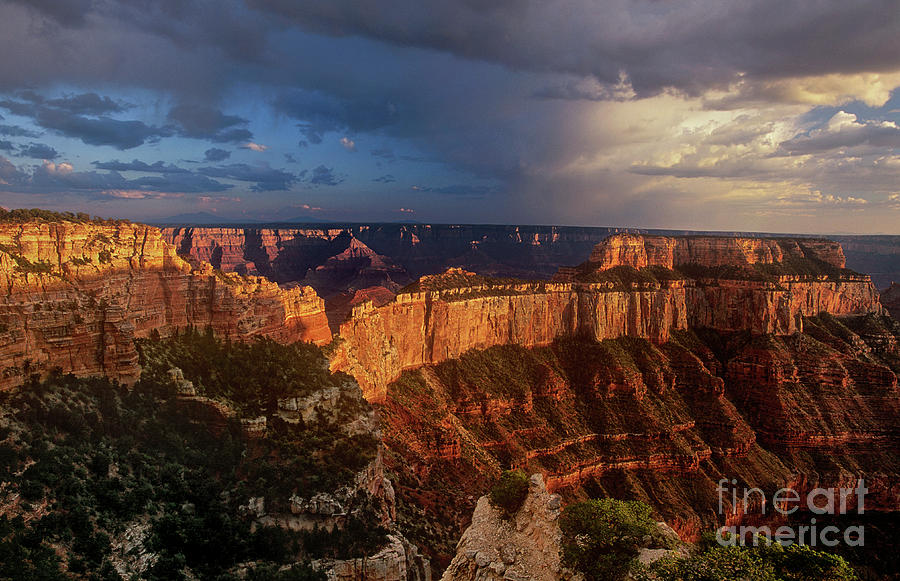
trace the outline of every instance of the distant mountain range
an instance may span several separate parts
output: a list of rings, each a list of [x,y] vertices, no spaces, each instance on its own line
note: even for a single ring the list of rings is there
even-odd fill
[[[193,213],[183,213],[156,220],[152,223],[159,224],[211,225],[226,224],[249,224],[272,223],[272,220],[265,221],[250,219],[245,217],[235,218],[219,215],[207,212],[197,212]],[[286,219],[276,221],[280,223],[326,223],[332,221],[329,220],[307,215]]]

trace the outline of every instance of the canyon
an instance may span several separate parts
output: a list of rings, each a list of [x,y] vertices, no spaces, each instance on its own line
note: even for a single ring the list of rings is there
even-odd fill
[[[209,262],[226,271],[257,272],[279,282],[302,281],[307,272],[344,251],[353,239],[357,239],[380,255],[389,257],[413,278],[442,272],[449,267],[460,267],[486,275],[509,276],[532,279],[549,279],[560,266],[576,264],[586,258],[595,246],[610,235],[623,233],[670,236],[705,235],[701,232],[626,228],[516,225],[410,224],[289,224],[215,225],[195,226],[176,224],[160,224],[164,239],[175,246],[182,255]],[[887,287],[894,280],[900,281],[900,236],[864,236],[840,235],[829,238],[842,246],[849,268],[870,274],[878,289]],[[721,237],[749,239],[770,236],[752,232],[705,233]],[[796,238],[810,238],[806,236],[785,235]]]
[[[366,302],[354,308],[339,329],[340,342],[331,367],[354,375],[368,400],[382,402],[388,385],[404,371],[456,358],[471,349],[484,349],[495,345],[546,346],[558,339],[577,337],[598,341],[626,336],[646,339],[659,344],[667,342],[672,331],[702,327],[725,331],[748,331],[759,334],[787,335],[803,331],[803,318],[823,312],[839,315],[883,312],[871,278],[846,270],[840,246],[826,241],[798,241],[789,239],[675,238],[621,234],[612,236],[596,246],[589,261],[577,268],[562,268],[552,282],[514,281],[485,277],[458,268],[441,274],[422,277],[419,282],[403,290],[393,301],[378,307]],[[714,266],[751,266],[777,267],[778,274],[763,277],[757,270],[728,273],[707,272]],[[676,266],[708,269],[694,278],[671,269]],[[784,271],[785,260],[794,260],[796,272]],[[800,262],[809,269],[799,271]]]
[[[568,502],[598,495],[645,500],[686,540],[715,525],[759,521],[736,506],[718,514],[715,482],[725,477],[770,491],[787,485],[801,491],[845,486],[863,476],[872,490],[867,509],[900,510],[900,389],[900,326],[887,312],[896,305],[896,286],[884,292],[885,306],[870,276],[848,269],[849,257],[838,242],[810,237],[683,236],[583,228],[393,225],[272,228],[156,228],[132,224],[30,223],[0,225],[0,282],[7,292],[0,306],[0,357],[5,368],[0,388],[16,386],[30,373],[44,373],[55,367],[81,375],[103,374],[128,382],[140,373],[134,339],[194,326],[234,339],[264,336],[283,342],[308,341],[327,346],[330,371],[348,373],[380,417],[384,470],[394,482],[398,529],[430,558],[437,574],[448,565],[477,500],[502,470],[514,467],[541,474],[548,490]]]
[[[55,368],[80,375],[103,374],[129,383],[141,373],[133,340],[155,332],[164,336],[181,327],[209,327],[222,337],[241,338],[266,336],[285,342],[304,340],[324,344],[331,340],[323,302],[309,286],[284,289],[263,277],[226,274],[205,263],[190,264],[182,259],[154,227],[127,223],[108,224],[61,222],[0,223],[0,287],[4,292],[0,305],[0,359],[2,363],[1,390],[19,384],[31,373],[43,374]]]

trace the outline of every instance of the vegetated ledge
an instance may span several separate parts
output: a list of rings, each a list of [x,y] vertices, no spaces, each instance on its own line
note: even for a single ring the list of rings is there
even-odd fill
[[[393,301],[379,307],[367,302],[355,307],[338,332],[344,340],[332,357],[332,369],[347,371],[357,379],[370,402],[383,400],[385,387],[403,371],[455,358],[472,349],[482,349],[497,345],[544,346],[561,337],[583,337],[598,340],[629,336],[665,343],[673,330],[702,327],[725,331],[748,331],[755,334],[787,335],[803,331],[803,318],[824,312],[839,315],[883,312],[877,292],[868,276],[846,270],[839,244],[817,240],[801,243],[755,238],[742,248],[740,239],[703,238],[684,249],[675,237],[649,237],[616,235],[597,245],[591,260],[578,267],[563,269],[553,281],[530,281],[484,277],[455,267],[440,275],[428,276],[402,290]],[[722,264],[717,255],[720,246],[735,256],[736,265]],[[687,266],[675,261],[679,256],[698,260]]]

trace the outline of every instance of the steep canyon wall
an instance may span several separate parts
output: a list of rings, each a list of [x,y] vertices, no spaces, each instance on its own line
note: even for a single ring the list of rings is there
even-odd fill
[[[629,336],[664,344],[673,330],[704,326],[724,331],[747,330],[756,333],[790,334],[802,330],[803,317],[825,312],[839,315],[882,311],[877,292],[867,277],[857,275],[835,280],[800,275],[779,277],[775,282],[677,279],[653,283],[561,283],[481,284],[448,289],[402,293],[381,308],[368,303],[355,307],[339,333],[342,341],[332,362],[332,369],[345,371],[356,377],[369,401],[382,401],[387,385],[405,370],[456,358],[470,349],[484,349],[495,345],[544,346],[562,337],[586,337],[598,340]]]
[[[281,341],[307,340],[322,344],[331,340],[322,301],[308,286],[284,290],[264,278],[220,273],[204,262],[195,268],[179,257],[174,247],[164,241],[157,228],[129,223],[107,224],[67,222],[0,224],[0,359],[3,365],[0,389],[19,384],[27,374],[58,368],[81,375],[100,373],[125,381],[134,380],[139,373],[133,339],[148,336],[153,330],[165,335],[182,326],[211,327],[218,335],[236,337],[268,336]]]

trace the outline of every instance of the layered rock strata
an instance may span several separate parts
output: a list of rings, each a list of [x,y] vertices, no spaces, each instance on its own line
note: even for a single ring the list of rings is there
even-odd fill
[[[603,259],[592,264],[593,282],[581,282],[573,275],[564,282],[513,281],[484,278],[456,268],[424,279],[380,308],[368,303],[355,307],[339,331],[342,342],[331,365],[356,377],[370,402],[383,400],[385,387],[404,370],[434,364],[459,356],[468,350],[508,344],[530,347],[542,346],[564,337],[584,337],[600,340],[625,336],[644,338],[660,344],[667,341],[672,330],[696,327],[786,335],[803,330],[803,317],[825,312],[840,315],[882,311],[877,292],[867,276],[842,271],[838,274],[784,274],[763,278],[691,278],[673,271],[665,277],[628,280],[604,275],[625,268],[640,274],[633,265],[648,267],[672,265],[681,239],[619,235],[599,245],[595,253]],[[746,261],[784,259],[792,252],[805,252],[804,257],[838,269],[843,263],[840,247],[822,240],[806,246],[755,239],[747,243]],[[708,244],[702,252],[697,242],[686,246],[691,254],[683,254],[713,264],[720,246],[729,247],[734,239],[700,238]]]
[[[608,238],[594,247],[589,260],[603,270],[619,266],[630,266],[638,269],[653,266],[658,266],[670,269],[682,264],[694,264],[706,267],[729,266],[739,267],[760,264],[771,264],[788,262],[794,260],[815,260],[840,269],[846,268],[846,261],[840,244],[829,240],[812,238],[751,238],[716,236],[664,236],[641,234],[618,234]]]
[[[853,488],[857,478],[864,478],[870,491],[865,500],[867,511],[900,509],[900,454],[899,325],[888,317],[871,314],[837,318],[826,315],[806,320],[806,333],[780,337],[730,333],[676,331],[668,343],[659,346],[642,339],[622,338],[599,342],[568,338],[534,350],[502,345],[405,373],[388,387],[386,401],[380,406],[389,469],[397,475],[398,491],[429,517],[441,523],[448,535],[461,532],[472,496],[486,489],[499,471],[513,466],[543,474],[548,487],[568,500],[600,496],[640,499],[650,504],[686,539],[698,539],[700,532],[724,524],[763,524],[757,507],[733,506],[728,498],[720,509],[717,487],[720,479],[738,480],[737,490],[757,487],[770,492],[786,486],[804,494],[816,488]],[[449,552],[453,545],[431,532],[430,545]]]
[[[211,327],[217,334],[234,338],[268,336],[280,341],[306,340],[322,344],[331,340],[322,301],[309,286],[285,290],[264,278],[221,273],[205,262],[193,267],[178,256],[175,248],[165,242],[157,228],[129,223],[109,224],[65,222],[0,224],[0,359],[3,363],[0,389],[19,384],[25,375],[56,368],[82,375],[103,374],[126,382],[135,379],[139,372],[133,340],[157,331],[164,336],[179,327]]]

